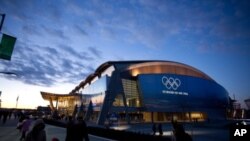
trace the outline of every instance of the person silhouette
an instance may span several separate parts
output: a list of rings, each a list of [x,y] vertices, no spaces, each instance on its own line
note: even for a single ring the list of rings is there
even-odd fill
[[[88,133],[87,128],[87,126],[84,120],[83,121],[83,117],[78,117],[77,121],[74,126],[74,141],[83,141],[84,138],[86,140],[84,141],[89,141]]]
[[[46,133],[44,129],[45,127],[45,125],[42,119],[36,119],[38,120],[34,121],[33,127],[31,131],[29,132],[25,138],[25,141],[46,141]]]
[[[160,123],[159,122],[158,127],[159,135],[162,136],[163,135],[162,124]]]
[[[66,137],[65,141],[73,141],[74,139],[74,119],[73,121],[72,116],[69,116],[68,118],[68,122],[66,126]]]
[[[152,126],[153,135],[155,135],[156,131],[156,124],[154,122]]]

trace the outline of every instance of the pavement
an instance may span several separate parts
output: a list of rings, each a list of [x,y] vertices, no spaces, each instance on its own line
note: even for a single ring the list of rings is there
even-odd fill
[[[20,137],[21,137],[21,133],[16,128],[16,124],[17,126],[18,120],[16,119],[10,119],[4,124],[3,125],[1,120],[0,123],[0,141],[19,141]],[[59,139],[59,141],[64,141],[65,139],[66,134],[66,130],[65,128],[61,128],[59,127],[53,126],[46,124],[45,131],[46,131],[47,141],[51,141],[53,137],[55,137]],[[89,137],[90,141],[113,141],[113,140],[105,138],[92,135],[89,134]]]
[[[212,123],[208,124],[198,123],[196,124],[184,124],[185,131],[192,137],[193,141],[229,141],[229,129],[225,128],[223,123]],[[18,120],[16,119],[10,119],[4,124],[3,125],[1,120],[0,123],[0,141],[19,141],[21,134],[16,128],[16,127]],[[139,133],[138,132],[146,134],[152,134],[152,124],[148,123],[147,123],[142,124],[120,125],[110,127],[117,130],[125,130]],[[66,133],[66,129],[64,128],[54,126],[46,124],[45,130],[46,132],[47,137],[47,141],[51,141],[53,137],[57,138],[61,141],[65,140]],[[173,139],[174,139],[173,133],[173,129],[170,123],[164,123],[163,125],[162,123],[163,132],[163,136],[167,136]],[[113,141],[113,140],[97,136],[91,135],[89,133],[89,137],[91,141]],[[156,133],[157,136],[160,133]]]
[[[210,124],[204,123],[187,123],[183,124],[185,131],[192,137],[193,141],[229,141],[229,129],[224,126],[228,123],[224,122],[215,122],[213,123],[208,123]],[[142,124],[122,125],[121,125],[110,127],[117,130],[125,130],[140,133],[149,134],[153,134],[152,129],[152,124],[150,123],[146,123]],[[163,132],[163,136],[166,136],[174,140],[173,129],[171,123],[163,123],[162,126]],[[159,135],[159,133],[156,133],[156,135]]]

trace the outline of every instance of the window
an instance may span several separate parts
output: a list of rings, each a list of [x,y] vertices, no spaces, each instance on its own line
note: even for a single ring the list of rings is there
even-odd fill
[[[134,107],[139,107],[141,106],[141,102],[138,90],[137,83],[136,81],[126,79],[122,79],[122,83],[126,99],[127,106]]]

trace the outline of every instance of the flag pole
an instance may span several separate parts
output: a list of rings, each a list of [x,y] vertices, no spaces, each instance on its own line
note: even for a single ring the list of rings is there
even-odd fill
[[[18,94],[16,101],[16,110],[17,108],[19,98],[19,96]]]

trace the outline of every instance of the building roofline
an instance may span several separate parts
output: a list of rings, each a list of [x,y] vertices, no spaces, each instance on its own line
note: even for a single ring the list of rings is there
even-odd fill
[[[127,60],[125,61],[108,61],[102,64],[98,67],[97,68],[94,73],[91,74],[87,76],[85,80],[80,82],[80,84],[75,87],[69,94],[74,94],[83,86],[92,81],[95,77],[99,75],[109,67],[113,65],[120,64],[131,64],[131,65],[135,64],[146,63],[154,62],[171,63],[180,65],[185,66],[195,71],[200,73],[205,76],[209,79],[213,81],[214,81],[213,79],[203,72],[189,65],[182,63],[173,61],[157,60]]]

